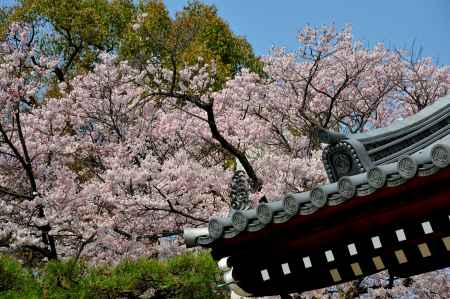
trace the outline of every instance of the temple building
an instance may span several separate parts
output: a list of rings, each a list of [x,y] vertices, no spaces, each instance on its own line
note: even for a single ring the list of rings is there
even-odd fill
[[[236,293],[242,296],[265,296],[307,291],[361,278],[388,269],[394,276],[405,277],[450,266],[450,96],[446,96],[413,116],[384,128],[347,136],[322,130],[318,132],[321,141],[328,144],[323,153],[323,161],[330,183],[316,187],[306,192],[285,194],[268,203],[260,203],[256,208],[236,209],[227,217],[210,219],[208,228],[185,228],[184,235],[187,246],[200,246],[211,249],[211,254],[224,272],[224,281]]]

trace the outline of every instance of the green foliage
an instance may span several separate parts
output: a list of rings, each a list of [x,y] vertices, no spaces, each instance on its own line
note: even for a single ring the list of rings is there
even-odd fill
[[[151,59],[156,59],[167,67],[183,68],[185,64],[195,64],[201,56],[206,64],[214,60],[218,70],[217,75],[219,79],[218,88],[229,78],[236,74],[243,66],[261,74],[263,64],[254,56],[251,45],[244,38],[235,35],[224,20],[218,16],[215,6],[203,4],[199,1],[192,1],[172,19],[162,0],[143,0],[139,2],[131,0],[66,0],[62,1],[46,0],[20,0],[18,5],[11,11],[4,9],[0,13],[0,29],[15,21],[27,22],[33,24],[36,39],[45,53],[61,57],[61,62],[56,73],[60,82],[77,74],[89,71],[101,51],[117,53],[124,59],[139,67]],[[133,28],[138,22],[139,28]]]
[[[147,15],[138,29],[129,28],[129,32],[125,35],[120,50],[121,56],[137,65],[144,64],[150,57],[156,57],[168,67],[176,66],[180,68],[187,64],[196,64],[200,56],[208,64],[213,60],[216,64],[219,82],[224,83],[226,79],[232,77],[243,67],[261,73],[263,64],[254,56],[251,45],[244,38],[236,36],[230,29],[228,24],[218,16],[215,6],[203,4],[199,1],[190,1],[184,9],[176,14],[175,19],[171,19],[167,10],[162,1],[158,0],[153,0],[146,2],[141,2],[139,9],[141,13]]]
[[[142,24],[138,30],[133,29],[133,23],[128,26],[127,31],[124,35],[119,51],[122,58],[127,60],[136,65],[144,64],[148,60],[155,58],[163,62],[169,60],[170,52],[168,45],[172,27],[172,22],[170,18],[169,13],[162,1],[150,1],[147,3],[141,3],[139,10],[141,14],[147,14],[147,17],[143,18]],[[137,15],[134,21],[137,21]]]
[[[33,277],[30,271],[25,270],[18,261],[8,256],[0,255],[0,298],[41,298],[41,293],[39,285],[37,281]]]
[[[219,61],[229,74],[234,74],[239,71],[241,67],[247,67],[254,71],[258,72],[261,66],[259,61],[254,57],[251,45],[242,37],[236,36],[230,29],[228,24],[218,16],[216,7],[203,4],[199,1],[191,1],[177,16],[175,23],[178,22],[182,23],[188,21],[193,22],[198,30],[197,36],[194,36],[191,48],[195,51],[190,52],[193,55],[197,54],[194,48],[204,46],[202,50],[204,57],[210,57]],[[191,59],[196,57],[189,57]]]
[[[7,7],[0,7],[0,38],[2,41],[8,29],[10,14],[11,16],[11,9]]]
[[[212,260],[209,254],[203,254],[205,253],[196,256],[191,254],[179,256],[169,260],[167,264],[168,270],[174,279],[173,284],[169,287],[175,295],[174,298],[221,298],[215,292],[215,287],[217,283],[214,278],[219,274],[218,272],[216,263]]]
[[[51,261],[36,271],[40,274],[33,278],[31,270],[23,268],[20,263],[10,257],[0,255],[0,298],[45,298],[49,299],[64,298],[106,299],[113,298],[137,298],[146,292],[148,298],[212,299],[227,298],[228,294],[223,290],[216,290],[218,271],[215,263],[207,252],[199,253],[187,253],[166,261],[144,258],[134,261],[124,261],[116,266],[104,266],[90,267],[82,262],[68,261]]]
[[[42,50],[49,54],[53,54],[62,58],[61,71],[65,74],[72,70],[76,73],[83,72],[90,69],[100,51],[112,51],[117,48],[123,33],[131,21],[135,11],[132,0],[66,0],[62,1],[46,0],[21,0],[19,4],[9,18],[9,22],[22,21],[33,24],[36,33],[35,37],[42,46]]]

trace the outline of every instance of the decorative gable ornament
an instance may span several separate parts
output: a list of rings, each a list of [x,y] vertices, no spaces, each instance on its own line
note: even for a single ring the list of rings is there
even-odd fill
[[[405,277],[450,266],[450,96],[446,96],[413,116],[404,120],[395,122],[389,127],[347,137],[323,130],[318,130],[319,138],[328,145],[323,154],[323,161],[330,183],[302,193],[289,193],[269,203],[261,203],[254,209],[236,209],[228,217],[211,219],[207,228],[186,228],[183,233],[187,246],[199,246],[211,248],[212,257],[219,262],[219,267],[224,273],[224,281],[239,296],[264,296],[306,291],[357,279],[387,269],[395,276]]]

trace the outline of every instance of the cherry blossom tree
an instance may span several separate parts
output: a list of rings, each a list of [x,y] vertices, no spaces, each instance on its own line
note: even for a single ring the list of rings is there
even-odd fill
[[[389,124],[395,118],[416,112],[447,93],[450,86],[449,66],[438,67],[429,59],[406,61],[402,52],[388,50],[381,44],[369,50],[353,40],[350,26],[338,33],[334,27],[315,28],[307,27],[298,35],[301,47],[297,54],[274,48],[272,55],[264,57],[264,77],[244,69],[218,90],[215,63],[206,63],[200,58],[195,66],[165,68],[151,56],[143,67],[138,69],[110,54],[102,54],[92,71],[59,84],[57,97],[44,97],[45,91],[53,74],[51,70],[59,63],[58,57],[46,57],[36,49],[32,37],[25,24],[14,24],[8,38],[1,46],[0,91],[0,246],[15,250],[29,250],[47,259],[70,257],[81,258],[94,262],[114,262],[124,258],[155,255],[160,237],[179,233],[183,226],[202,226],[214,214],[227,214],[229,205],[228,186],[237,160],[244,167],[251,187],[251,199],[254,204],[265,195],[270,201],[284,193],[303,191],[326,181],[320,158],[322,148],[314,134],[316,128],[357,132]]]
[[[307,292],[301,295],[295,295],[294,298],[303,298],[307,299],[318,298],[360,298],[364,299],[379,298],[400,298],[404,299],[413,298],[446,298],[450,291],[450,282],[448,269],[444,269],[418,275],[408,278],[397,278],[391,279],[389,275],[385,272],[381,272],[351,283],[347,283],[329,288]]]

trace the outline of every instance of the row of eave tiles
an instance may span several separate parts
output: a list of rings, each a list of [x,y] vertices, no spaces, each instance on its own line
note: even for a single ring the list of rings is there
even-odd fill
[[[198,237],[196,244],[201,245],[209,244],[220,238],[232,238],[244,231],[252,232],[260,230],[270,223],[284,223],[296,215],[309,215],[328,205],[335,206],[355,197],[366,196],[384,187],[396,187],[417,176],[427,176],[432,175],[450,164],[450,135],[409,156],[407,155],[400,157],[397,162],[375,167],[366,172],[353,176],[343,177],[337,182],[316,187],[310,191],[299,193],[288,193],[282,198],[269,203],[261,203],[254,209],[234,211],[228,218],[211,218],[208,225],[209,235]]]

